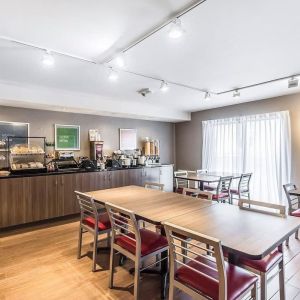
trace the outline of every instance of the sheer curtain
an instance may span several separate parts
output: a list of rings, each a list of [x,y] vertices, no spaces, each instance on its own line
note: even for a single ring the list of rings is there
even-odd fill
[[[291,150],[290,119],[288,111],[277,112],[224,119],[204,121],[202,122],[203,134],[202,168],[213,172],[253,173],[251,181],[251,198],[257,200],[276,203],[282,203],[284,198],[282,185],[286,183],[290,182],[291,164]]]

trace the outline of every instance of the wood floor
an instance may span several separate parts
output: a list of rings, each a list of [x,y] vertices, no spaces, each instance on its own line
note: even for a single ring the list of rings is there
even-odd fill
[[[132,265],[127,261],[124,267],[116,267],[115,284],[118,288],[111,290],[107,288],[108,280],[109,252],[100,251],[98,255],[99,272],[91,273],[91,236],[86,234],[84,238],[83,254],[88,250],[88,255],[79,260],[76,259],[78,224],[77,220],[73,219],[66,221],[60,221],[52,224],[35,226],[25,229],[18,229],[0,234],[0,299],[4,300],[63,299],[110,299],[133,299],[133,290],[132,286],[133,276],[127,272]],[[292,237],[290,241],[290,248],[285,248],[287,300],[300,299],[300,242]],[[142,300],[160,299],[160,281],[157,275],[144,275],[141,282]],[[276,277],[269,282],[268,291],[269,298],[273,300],[279,299],[277,289],[279,284]],[[177,293],[176,300],[191,299],[182,293]]]

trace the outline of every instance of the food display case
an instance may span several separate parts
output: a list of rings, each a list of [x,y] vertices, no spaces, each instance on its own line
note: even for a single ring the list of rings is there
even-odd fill
[[[6,140],[0,140],[0,170],[5,170],[9,168],[8,161],[8,152]]]
[[[46,165],[45,146],[45,137],[14,137],[10,136],[7,141],[8,143],[9,159],[10,169],[12,173],[34,173],[43,172],[47,171]]]

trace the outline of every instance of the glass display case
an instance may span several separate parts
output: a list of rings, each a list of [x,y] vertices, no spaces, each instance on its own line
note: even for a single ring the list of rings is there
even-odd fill
[[[8,161],[8,153],[7,144],[6,140],[1,140],[0,138],[0,170],[4,170],[9,168]]]
[[[8,145],[9,159],[9,163],[10,169],[12,173],[35,173],[47,171],[46,170],[45,141],[46,137],[14,137],[10,136],[7,140]]]

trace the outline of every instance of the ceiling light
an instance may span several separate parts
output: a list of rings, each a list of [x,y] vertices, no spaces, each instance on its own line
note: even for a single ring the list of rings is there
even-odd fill
[[[168,34],[170,38],[176,39],[182,36],[184,33],[185,32],[182,26],[181,21],[179,18],[177,18],[173,21],[172,21],[170,29]]]
[[[110,81],[116,81],[118,80],[119,76],[118,72],[117,72],[111,68],[110,67],[110,72],[108,78]]]
[[[288,80],[288,88],[293,88],[298,87],[299,82],[298,78],[292,77]]]
[[[168,83],[164,81],[161,82],[160,90],[163,92],[167,92],[169,89]]]
[[[125,65],[125,61],[123,53],[119,55],[113,60],[116,66],[120,68],[123,68]]]
[[[54,65],[54,58],[52,54],[51,55],[50,51],[46,51],[46,52],[43,56],[42,62],[43,64],[44,65],[48,67],[50,67]]]
[[[206,93],[205,91],[204,100],[209,101],[211,98],[211,94],[207,91]]]
[[[234,98],[238,99],[240,96],[240,91],[237,89],[233,91],[233,98]]]

